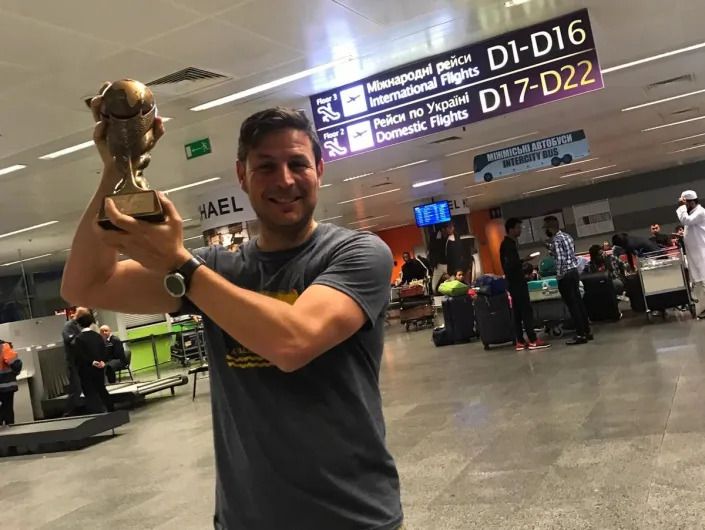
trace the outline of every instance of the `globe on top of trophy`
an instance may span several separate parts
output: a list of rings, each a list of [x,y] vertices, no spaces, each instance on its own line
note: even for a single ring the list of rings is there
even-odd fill
[[[156,102],[150,89],[141,82],[124,78],[109,85],[102,94],[103,99],[100,110],[101,118],[106,124],[106,140],[108,148],[115,162],[115,167],[120,177],[113,193],[104,199],[110,198],[121,213],[149,222],[163,222],[164,214],[156,192],[150,189],[143,173],[152,158],[150,152],[155,142],[153,125],[157,114]],[[100,210],[98,224],[105,229],[116,229],[106,214],[104,200]]]
[[[103,93],[103,100],[100,113],[107,117],[124,120],[137,117],[141,114],[148,115],[155,106],[155,102],[152,92],[148,87],[139,81],[128,79],[124,79],[112,83]]]

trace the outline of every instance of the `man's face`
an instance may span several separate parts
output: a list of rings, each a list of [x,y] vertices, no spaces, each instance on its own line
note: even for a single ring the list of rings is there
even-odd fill
[[[515,238],[519,238],[521,235],[523,229],[523,225],[521,224],[517,224],[510,230],[511,236]]]
[[[454,225],[452,224],[450,224],[445,227],[445,231],[447,236],[450,236],[454,234]]]
[[[461,270],[457,271],[455,275],[455,279],[462,282],[464,278],[464,274]]]
[[[679,227],[676,233],[677,233],[678,236],[683,237],[684,235],[684,229],[683,227]]]
[[[311,141],[305,132],[291,129],[271,133],[263,138],[258,145],[249,152],[246,162],[237,161],[237,172],[242,188],[248,195],[253,208],[261,222],[267,227],[278,228],[303,227],[311,220],[317,201],[317,194],[323,171],[323,161],[316,164]]]
[[[410,260],[410,254],[408,253],[404,253],[402,257],[404,262],[406,263],[407,262]]]
[[[651,226],[651,233],[654,235],[658,235],[660,232],[660,226],[657,224],[655,224]]]
[[[110,337],[111,333],[111,329],[107,326],[103,326],[100,328],[100,332],[104,339],[106,339]]]
[[[691,211],[695,208],[697,204],[695,201],[689,200],[687,201],[686,202],[687,209],[689,212]]]

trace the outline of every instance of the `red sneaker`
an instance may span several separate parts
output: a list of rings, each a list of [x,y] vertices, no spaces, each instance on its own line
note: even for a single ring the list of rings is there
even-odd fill
[[[517,342],[516,345],[516,350],[517,352],[521,352],[525,350],[527,348],[527,344],[523,342]]]
[[[535,342],[530,342],[528,346],[529,351],[530,350],[534,350],[545,349],[551,347],[551,344],[543,342],[541,339],[537,339]]]

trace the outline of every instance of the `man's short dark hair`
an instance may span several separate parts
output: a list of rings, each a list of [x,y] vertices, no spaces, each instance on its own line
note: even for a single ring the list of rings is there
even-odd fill
[[[676,232],[682,229],[684,229],[684,225],[680,224],[679,224],[675,226],[675,230]]]
[[[544,223],[557,223],[559,222],[557,217],[552,215],[544,217]]]
[[[303,110],[298,110],[279,107],[275,107],[254,113],[242,123],[239,136],[237,157],[240,162],[245,162],[250,151],[258,145],[264,137],[272,133],[288,129],[303,131],[309,138],[312,144],[316,165],[322,160],[322,151],[316,134],[310,121]]]
[[[82,315],[76,318],[76,322],[78,323],[81,328],[85,328],[91,326],[95,321],[92,314],[90,312]]]
[[[613,245],[621,247],[624,247],[627,243],[628,234],[624,233],[619,233],[614,235],[613,234],[612,241]]]
[[[505,231],[508,232],[513,229],[518,225],[522,224],[521,220],[517,218],[509,218],[505,223]]]
[[[589,249],[589,255],[590,255],[592,259],[594,259],[598,256],[599,256],[600,251],[604,248],[600,245],[594,244],[596,245],[592,245]]]

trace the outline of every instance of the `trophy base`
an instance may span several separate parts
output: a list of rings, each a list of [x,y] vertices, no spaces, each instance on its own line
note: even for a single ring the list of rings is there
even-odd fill
[[[165,221],[165,216],[157,194],[154,190],[147,190],[138,192],[112,195],[104,198],[98,217],[98,223],[103,229],[110,230],[121,230],[112,223],[105,213],[105,200],[109,198],[113,201],[120,212],[139,220],[154,223],[159,223]]]

